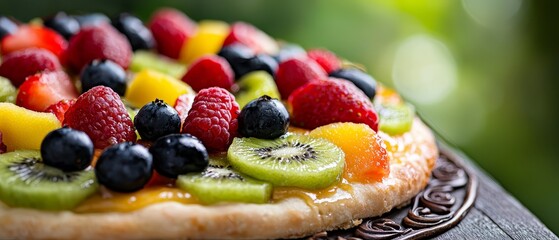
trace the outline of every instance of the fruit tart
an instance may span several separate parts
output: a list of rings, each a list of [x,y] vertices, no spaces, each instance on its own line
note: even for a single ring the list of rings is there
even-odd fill
[[[251,24],[243,22],[227,23],[213,20],[194,22],[183,13],[173,9],[159,9],[146,24],[127,12],[111,18],[102,14],[70,15],[62,12],[26,23],[0,16],[1,61],[0,69],[0,238],[41,239],[121,238],[136,239],[224,239],[260,239],[305,237],[321,231],[352,227],[364,218],[378,216],[407,203],[426,185],[438,153],[433,134],[415,115],[414,109],[395,92],[379,84],[367,73],[325,49],[304,49],[295,44],[278,42]]]

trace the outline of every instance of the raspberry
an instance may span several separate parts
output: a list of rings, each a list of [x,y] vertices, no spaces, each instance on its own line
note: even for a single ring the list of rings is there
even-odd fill
[[[173,9],[161,9],[154,14],[148,26],[151,31],[156,42],[158,52],[161,54],[174,59],[178,59],[182,48],[183,44],[195,34],[197,27],[195,22],[194,22],[181,12]]]
[[[189,84],[196,92],[206,88],[213,87],[220,87],[226,89],[230,89],[234,82],[234,73],[227,60],[219,56],[213,55],[209,55],[199,58],[198,60],[191,64],[188,70],[182,79],[185,83]]]
[[[225,151],[231,143],[233,139],[237,134],[237,117],[239,113],[239,107],[235,100],[234,96],[225,89],[216,87],[212,87],[200,91],[195,98],[191,109],[188,114],[183,126],[182,133],[188,133],[200,139],[206,148],[211,151]]]
[[[33,75],[38,72],[43,71],[54,71],[59,70],[62,68],[57,57],[51,52],[45,49],[33,48],[16,51],[4,56],[2,59],[2,63],[0,66],[0,75],[9,79],[14,86],[18,87],[25,81],[26,77]]]
[[[0,154],[2,154],[6,152],[7,152],[7,146],[3,143],[2,132],[0,132]]]
[[[324,69],[326,73],[330,73],[341,68],[341,62],[335,54],[327,50],[323,49],[315,49],[307,51],[307,55],[308,57],[314,60]]]
[[[280,63],[276,75],[276,83],[282,99],[287,99],[293,91],[307,83],[323,79],[325,79],[327,76],[326,72],[313,60],[308,58],[293,58]]]
[[[362,123],[366,124],[376,132],[378,129],[378,116],[372,104],[365,94],[350,82],[343,80],[330,78],[332,79],[312,82],[305,85],[293,92],[288,101],[292,108],[291,122],[295,125],[310,129],[336,122],[345,122]]]
[[[117,31],[112,26],[105,24],[97,26],[89,26],[80,30],[76,35],[71,38],[68,48],[64,56],[68,67],[75,72],[80,72],[84,66],[96,59],[107,59],[116,63],[126,70],[130,63],[132,55],[132,49],[126,37]]]
[[[120,99],[119,95],[109,88],[104,86],[96,86],[78,97],[74,105],[71,106],[65,114],[64,124],[72,128],[85,132],[90,137],[94,144],[95,148],[99,149],[103,149],[107,147],[121,142],[132,141],[136,140],[135,130],[131,119],[124,105]]]
[[[69,99],[64,99],[48,107],[45,111],[46,112],[50,112],[54,114],[58,119],[62,124],[64,121],[64,116],[66,112],[76,101],[75,99],[67,100]]]

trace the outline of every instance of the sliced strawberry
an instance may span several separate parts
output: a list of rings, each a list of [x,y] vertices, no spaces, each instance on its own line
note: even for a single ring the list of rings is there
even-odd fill
[[[56,32],[48,28],[34,25],[23,25],[25,26],[20,26],[16,32],[3,38],[1,42],[1,49],[2,56],[18,50],[35,47],[49,50],[56,55],[59,59],[67,47],[68,43],[63,37]]]
[[[78,93],[75,87],[66,73],[59,71],[49,72],[39,73],[28,77],[24,83],[20,87],[16,100],[16,104],[31,110],[44,112],[48,107],[65,99],[74,99],[78,97]]]
[[[182,48],[183,44],[195,34],[197,27],[196,23],[190,19],[183,13],[174,9],[169,9],[165,8],[159,10],[153,15],[149,24],[148,25],[155,39],[157,46],[157,51],[161,54],[174,59],[178,59]]]
[[[74,104],[76,100],[75,99],[67,100],[69,99],[65,99],[48,107],[45,111],[45,112],[49,112],[54,113],[60,122],[63,123],[64,121],[64,115],[67,110]]]
[[[19,87],[24,82],[27,77],[42,71],[56,71],[62,68],[57,57],[51,52],[45,49],[35,48],[29,48],[27,49],[19,50],[6,55],[2,58],[2,62],[0,66],[0,75],[9,79],[15,87]]]
[[[259,29],[250,24],[243,22],[236,22],[231,26],[231,30],[229,34],[224,41],[223,46],[227,46],[235,43],[239,43],[247,46],[252,49],[257,53],[273,54],[277,53],[279,49],[278,45],[275,40]]]
[[[174,105],[175,110],[178,112],[179,116],[181,119],[181,124],[183,123],[187,116],[190,109],[191,109],[195,96],[194,94],[184,94],[180,96],[179,96],[176,101]]]
[[[298,88],[310,82],[326,79],[327,75],[325,71],[313,60],[309,58],[302,57],[300,58],[292,58],[285,61],[280,64],[276,73],[275,80],[282,99],[287,99],[292,92]]]

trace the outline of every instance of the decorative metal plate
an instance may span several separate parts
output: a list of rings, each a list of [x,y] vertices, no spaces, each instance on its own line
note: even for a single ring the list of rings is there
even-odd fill
[[[394,210],[379,217],[364,219],[359,226],[350,229],[318,233],[308,238],[317,240],[328,239],[340,240],[345,239],[351,240],[364,239],[368,240],[387,239],[417,239],[435,236],[444,232],[458,224],[472,206],[476,197],[478,182],[476,176],[464,166],[460,157],[447,149],[443,148],[429,182],[425,189],[417,195],[409,205],[399,209]]]

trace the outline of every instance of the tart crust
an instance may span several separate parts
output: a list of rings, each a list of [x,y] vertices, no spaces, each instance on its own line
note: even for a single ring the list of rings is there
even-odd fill
[[[380,132],[386,144],[391,158],[390,175],[381,182],[370,184],[351,183],[352,189],[350,198],[333,199],[310,203],[303,198],[291,197],[274,203],[264,204],[225,204],[208,206],[170,202],[158,203],[133,212],[95,213],[49,212],[31,209],[11,208],[0,202],[0,239],[7,239],[122,239],[263,239],[301,237],[311,235],[317,232],[339,228],[355,220],[380,215],[406,203],[424,188],[427,183],[439,153],[432,133],[419,119],[415,119],[411,131],[399,136],[391,137]]]

